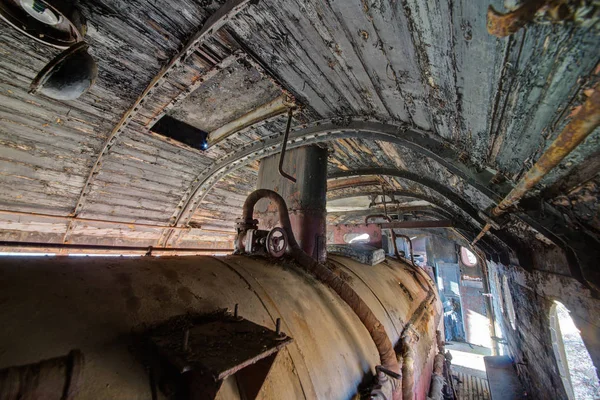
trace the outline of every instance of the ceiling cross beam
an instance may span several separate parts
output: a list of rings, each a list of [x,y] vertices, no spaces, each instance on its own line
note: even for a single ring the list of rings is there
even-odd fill
[[[496,174],[485,169],[481,169],[460,158],[459,153],[452,145],[431,132],[425,132],[406,125],[392,125],[373,120],[357,119],[327,119],[291,129],[287,145],[289,149],[341,139],[358,138],[388,142],[411,149],[423,157],[434,160],[494,201],[499,200],[512,188],[509,183],[495,183],[491,180]],[[252,162],[278,153],[281,148],[280,132],[268,138],[248,144],[229,154],[220,161],[203,170],[184,194],[179,205],[171,217],[171,226],[184,226],[188,223],[210,189],[221,179],[228,174]],[[165,229],[158,242],[158,246],[169,246],[178,239],[173,230]]]
[[[453,218],[455,221],[455,227],[451,229],[460,233],[467,241],[467,246],[470,242],[470,239],[475,237],[481,224],[476,222],[471,219],[457,218],[456,211],[453,207],[461,208],[455,204],[450,205],[444,203],[438,199],[426,195],[400,190],[394,190],[392,193],[396,196],[409,196],[426,201],[441,211],[441,215],[445,218]],[[487,254],[491,255],[503,253],[507,252],[509,248],[502,242],[498,242],[494,239],[490,237],[486,237],[486,242],[483,243],[479,242],[483,251]],[[333,199],[340,199],[349,198],[357,196],[366,196],[379,195],[379,193],[370,191],[365,188],[361,188],[356,193],[344,193],[339,196],[334,196]],[[328,200],[332,199],[329,191],[328,193]]]
[[[125,113],[113,129],[107,138],[90,171],[71,216],[76,217],[81,211],[85,203],[86,197],[90,191],[93,182],[102,164],[103,159],[116,143],[119,136],[125,129],[127,125],[140,110],[146,98],[151,95],[158,89],[158,87],[165,83],[170,71],[181,66],[190,55],[206,40],[227,23],[244,8],[249,2],[249,0],[227,0],[217,11],[210,16],[202,27],[188,42],[178,54],[173,57],[169,63],[162,68],[132,105]],[[72,232],[76,219],[69,221],[67,229],[63,238],[64,243],[68,242],[70,233]]]

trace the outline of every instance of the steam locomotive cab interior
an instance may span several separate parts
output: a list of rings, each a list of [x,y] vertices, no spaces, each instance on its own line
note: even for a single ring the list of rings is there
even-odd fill
[[[476,2],[396,0],[0,0],[0,400],[151,399],[260,399],[426,400],[600,399],[600,199],[600,6],[597,1],[529,0]]]

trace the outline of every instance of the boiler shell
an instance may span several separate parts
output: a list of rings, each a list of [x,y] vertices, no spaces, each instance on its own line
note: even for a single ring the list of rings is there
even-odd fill
[[[0,368],[30,363],[68,353],[73,348],[82,349],[86,362],[79,399],[150,399],[150,389],[147,372],[130,351],[132,332],[181,314],[210,312],[239,304],[240,316],[274,330],[276,318],[282,318],[282,330],[295,340],[280,352],[259,396],[263,399],[350,399],[355,395],[358,385],[373,372],[379,361],[376,349],[367,331],[353,312],[336,294],[290,261],[276,263],[267,259],[238,256],[216,257],[199,256],[195,257],[29,257],[0,257]],[[435,290],[425,273],[404,263],[390,259],[375,266],[367,266],[344,257],[330,255],[329,263],[356,291],[369,306],[384,326],[393,343],[397,343],[405,325],[412,321],[420,337],[416,344],[415,377],[415,398],[424,399],[429,384],[433,357],[436,353],[435,332],[439,327],[441,307]],[[226,384],[220,398],[235,398],[234,384]]]

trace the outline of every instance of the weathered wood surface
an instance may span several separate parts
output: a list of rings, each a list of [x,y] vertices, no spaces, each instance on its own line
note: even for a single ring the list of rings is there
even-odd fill
[[[100,71],[96,85],[77,101],[62,102],[27,94],[30,81],[57,51],[23,37],[0,20],[0,209],[43,212],[128,222],[142,222],[168,225],[176,223],[203,173],[226,155],[239,151],[243,145],[283,134],[286,116],[275,117],[229,136],[203,153],[149,131],[155,120],[167,110],[175,115],[192,110],[207,127],[216,128],[282,93],[279,84],[296,96],[306,108],[293,120],[295,126],[325,117],[359,115],[416,127],[439,135],[464,153],[464,160],[480,168],[489,167],[516,181],[566,123],[583,83],[599,62],[600,37],[590,28],[533,25],[509,38],[498,39],[488,34],[485,27],[486,3],[459,1],[448,3],[390,0],[338,2],[318,0],[269,1],[253,4],[194,50],[145,100],[106,152],[107,139],[120,119],[156,75],[220,6],[221,2],[84,0],[81,9],[88,18],[88,40]],[[492,201],[435,161],[390,143],[363,138],[331,141],[330,173],[378,168],[406,171],[442,185],[476,211],[492,205]],[[189,221],[203,228],[176,236],[179,244],[220,243],[223,237],[229,238],[245,196],[255,187],[256,163],[231,173],[211,190]],[[113,227],[0,217],[0,236],[4,239],[101,243],[154,244],[166,233],[158,228],[131,229],[119,224]],[[600,143],[600,130],[543,181],[546,186],[565,180],[571,190],[598,173],[577,167],[593,160]],[[396,190],[436,202],[476,225],[474,218],[438,192],[406,178],[387,178]],[[591,226],[597,225],[597,203],[584,200],[567,211]],[[241,48],[248,50],[280,82],[274,82],[253,62],[240,61],[220,70],[218,64],[235,53],[248,57]],[[596,190],[586,187],[576,192],[579,199]],[[245,90],[236,104],[236,86]]]

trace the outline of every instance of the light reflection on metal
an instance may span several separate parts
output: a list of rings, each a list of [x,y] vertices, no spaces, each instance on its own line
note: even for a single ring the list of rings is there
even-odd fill
[[[40,71],[31,84],[29,94],[36,94],[40,93],[48,97],[59,100],[73,100],[78,98],[92,86],[97,78],[98,70],[96,63],[93,58],[88,52],[89,45],[83,41],[75,44],[64,51],[57,56]]]
[[[145,247],[123,246],[99,245],[75,244],[51,243],[28,242],[12,241],[0,241],[0,248],[17,249],[29,249],[48,250],[53,249],[57,250],[78,251],[92,251],[97,253],[112,252],[116,252],[120,254],[132,254],[142,252],[147,255],[152,255],[152,253],[168,253],[172,254],[185,253],[197,254],[208,253],[218,254],[225,253],[231,253],[233,249],[205,248],[154,248],[151,246]]]
[[[60,0],[47,1],[41,0],[0,0],[0,18],[6,21],[17,30],[41,43],[62,49],[66,49],[82,40],[86,29],[82,17],[76,8],[70,3]]]

